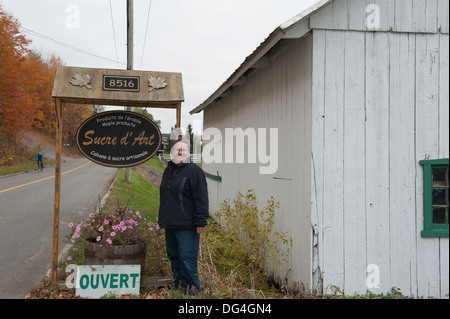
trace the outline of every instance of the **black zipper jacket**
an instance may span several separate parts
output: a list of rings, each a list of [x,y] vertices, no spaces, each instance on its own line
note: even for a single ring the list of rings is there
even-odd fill
[[[209,203],[206,178],[202,169],[197,165],[193,163],[185,163],[177,166],[171,160],[164,172],[160,186],[160,202],[158,222],[161,228],[174,229],[193,229],[206,226],[209,215]]]

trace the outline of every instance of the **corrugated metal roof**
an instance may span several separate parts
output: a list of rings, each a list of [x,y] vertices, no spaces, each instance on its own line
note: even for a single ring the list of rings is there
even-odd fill
[[[235,83],[267,53],[271,49],[281,40],[285,37],[286,33],[294,27],[321,9],[334,1],[335,0],[321,0],[291,19],[285,22],[275,29],[260,45],[252,54],[248,56],[240,66],[214,93],[201,104],[191,111],[190,114],[198,113],[202,111],[207,107],[216,101]]]

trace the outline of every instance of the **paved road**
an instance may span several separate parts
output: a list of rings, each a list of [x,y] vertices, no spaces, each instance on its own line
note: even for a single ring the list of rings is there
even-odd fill
[[[51,266],[52,250],[54,203],[54,167],[45,169],[40,173],[34,171],[29,173],[0,178],[0,299],[7,298],[23,298],[29,293],[30,289],[37,286]],[[69,229],[67,225],[71,222],[77,223],[93,211],[98,203],[98,195],[103,196],[118,169],[104,167],[83,159],[66,159],[62,166],[60,228],[59,252],[63,249]]]

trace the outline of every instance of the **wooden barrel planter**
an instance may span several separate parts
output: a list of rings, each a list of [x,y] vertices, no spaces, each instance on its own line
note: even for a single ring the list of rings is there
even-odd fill
[[[116,246],[112,245],[105,246],[86,240],[84,248],[85,265],[141,265],[141,275],[143,274],[146,256],[146,245],[142,244]]]

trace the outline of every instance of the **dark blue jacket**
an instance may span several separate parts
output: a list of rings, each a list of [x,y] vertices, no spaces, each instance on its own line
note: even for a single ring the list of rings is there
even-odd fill
[[[170,161],[163,175],[160,187],[160,198],[159,217],[158,222],[160,227],[170,229],[193,229],[206,226],[209,215],[209,203],[206,178],[202,169],[197,165],[193,163],[186,163],[177,165]]]

